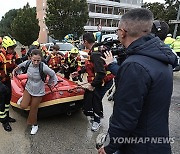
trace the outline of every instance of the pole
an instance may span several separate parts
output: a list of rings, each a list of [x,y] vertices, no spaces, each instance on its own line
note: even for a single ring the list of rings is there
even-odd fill
[[[174,33],[173,34],[173,38],[177,37],[176,36],[178,26],[178,22],[176,25],[175,23]],[[177,22],[179,20],[180,16],[180,6],[179,4],[179,8],[177,16]]]

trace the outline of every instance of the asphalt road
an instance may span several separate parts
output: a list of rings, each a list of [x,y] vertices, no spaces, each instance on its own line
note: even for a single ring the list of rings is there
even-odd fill
[[[104,101],[105,118],[102,121],[102,126],[100,131],[94,133],[90,130],[91,126],[86,117],[79,111],[75,113],[70,116],[64,115],[60,115],[55,117],[51,117],[43,119],[39,119],[39,130],[36,135],[32,136],[30,134],[30,127],[27,127],[26,122],[26,117],[18,112],[11,109],[10,113],[15,119],[16,117],[17,122],[12,124],[12,128],[13,128],[12,132],[5,132],[1,126],[0,129],[0,138],[1,136],[0,145],[0,154],[96,154],[97,152],[95,148],[95,140],[98,134],[102,132],[106,132],[108,127],[108,119],[112,112],[113,102],[109,102],[105,96]],[[179,154],[180,149],[179,144],[180,146],[180,125],[179,121],[180,117],[180,73],[174,73],[174,89],[170,111],[170,136],[175,137],[175,141],[172,145],[173,154]]]

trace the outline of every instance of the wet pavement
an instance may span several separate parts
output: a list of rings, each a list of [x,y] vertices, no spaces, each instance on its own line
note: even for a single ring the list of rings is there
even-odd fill
[[[172,150],[173,154],[179,154],[180,152],[180,72],[175,72],[174,75],[174,88],[172,98],[170,110],[169,126],[170,128],[170,137],[173,137],[174,139],[174,143],[170,146],[172,146]]]
[[[107,96],[104,99],[104,107],[105,113],[104,118],[102,121],[102,125],[101,130],[95,133],[91,131],[91,125],[85,116],[79,111],[74,113],[70,116],[64,115],[59,115],[55,117],[51,117],[42,119],[39,119],[39,130],[36,135],[33,136],[29,134],[30,132],[30,127],[27,127],[26,122],[26,117],[16,111],[11,109],[11,115],[16,118],[17,122],[12,124],[13,131],[9,133],[4,131],[2,127],[0,127],[0,134],[1,138],[0,147],[0,154],[96,154],[97,152],[95,148],[95,140],[98,134],[102,132],[107,132],[109,118],[112,112],[113,102],[107,101]],[[173,154],[179,154],[180,149],[179,144],[180,146],[180,111],[180,73],[174,73],[174,89],[170,111],[170,136],[175,137],[175,141],[172,145]]]

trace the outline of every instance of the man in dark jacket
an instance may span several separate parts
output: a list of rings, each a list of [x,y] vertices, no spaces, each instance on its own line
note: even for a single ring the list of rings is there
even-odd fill
[[[123,15],[119,24],[117,32],[121,43],[125,46],[128,57],[122,64],[119,69],[116,76],[117,82],[116,91],[114,97],[114,107],[108,131],[108,135],[104,146],[98,150],[99,154],[112,154],[116,152],[120,154],[157,154],[161,153],[166,154],[171,154],[171,148],[169,142],[169,137],[168,118],[172,92],[173,88],[173,83],[172,66],[175,62],[176,58],[169,47],[165,46],[163,42],[157,37],[150,34],[153,23],[153,15],[149,10],[138,8],[130,11]]]
[[[90,50],[88,54],[89,54],[89,60],[86,61],[85,64],[87,75],[88,84],[84,99],[85,103],[84,112],[86,116],[91,116],[93,121],[91,129],[93,131],[98,131],[101,125],[100,120],[103,116],[103,111],[102,100],[104,96],[108,89],[112,86],[114,77],[110,72],[106,70],[106,67],[104,62],[101,58],[101,57],[103,54],[98,50],[99,49],[94,47],[95,41],[95,39],[93,33],[85,33],[83,36],[84,46],[88,49]]]

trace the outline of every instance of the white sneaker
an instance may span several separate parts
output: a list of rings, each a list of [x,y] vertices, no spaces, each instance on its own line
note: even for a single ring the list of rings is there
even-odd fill
[[[37,133],[38,129],[38,125],[32,125],[32,128],[30,133],[31,135],[35,135]]]
[[[23,97],[23,96],[19,98],[17,102],[17,105],[19,105],[19,107],[22,101]]]
[[[102,124],[94,121],[92,124],[91,130],[94,131],[98,131],[101,125]]]

